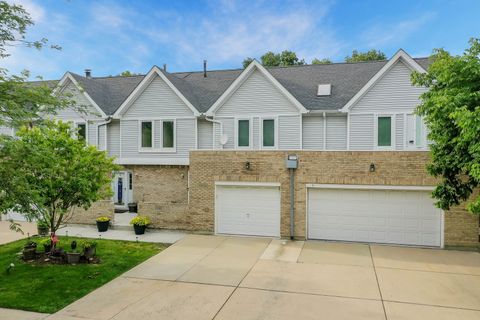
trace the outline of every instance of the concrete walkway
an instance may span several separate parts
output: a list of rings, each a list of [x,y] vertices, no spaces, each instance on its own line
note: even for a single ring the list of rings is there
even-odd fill
[[[293,242],[260,238],[242,238],[211,236],[189,235],[157,255],[74,303],[47,319],[85,320],[180,319],[364,319],[414,320],[480,319],[480,253],[372,245],[323,242]]]
[[[37,234],[37,229],[35,223],[23,222],[18,222],[21,224],[21,228],[24,233],[17,232],[10,230],[10,221],[0,221],[0,244],[3,244],[15,241],[23,238],[27,238],[29,234],[31,236]]]
[[[19,310],[0,308],[0,320],[42,320],[49,316],[49,314],[31,312]]]

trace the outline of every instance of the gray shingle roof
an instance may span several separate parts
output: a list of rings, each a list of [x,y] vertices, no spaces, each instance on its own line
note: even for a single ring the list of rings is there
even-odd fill
[[[338,63],[318,65],[310,65],[287,67],[277,67],[267,68],[274,78],[293,95],[306,109],[327,111],[341,109],[388,61],[375,61],[373,62],[347,63]],[[199,112],[205,113],[241,73],[243,69],[208,71],[205,79],[202,72],[183,72],[169,73],[159,69]],[[113,115],[120,106],[143,79],[145,75],[131,76],[97,77],[87,78],[77,74],[71,73],[74,78],[107,115]],[[332,92],[330,96],[316,96],[318,84],[331,84]],[[430,63],[429,58],[414,58],[423,68],[427,69]]]

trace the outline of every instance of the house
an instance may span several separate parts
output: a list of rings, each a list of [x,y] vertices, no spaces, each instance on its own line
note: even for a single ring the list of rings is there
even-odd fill
[[[479,218],[468,213],[462,205],[445,212],[435,207],[431,194],[436,181],[424,170],[429,158],[426,130],[421,118],[413,113],[425,88],[411,86],[411,71],[425,72],[429,64],[428,58],[413,58],[401,49],[388,61],[265,68],[254,60],[246,69],[171,73],[155,66],[145,75],[126,77],[92,77],[90,70],[83,76],[67,72],[59,82],[55,92],[72,92],[77,102],[88,110],[87,116],[72,110],[63,110],[56,116],[77,126],[87,142],[115,157],[124,170],[115,173],[113,184],[114,203],[138,202],[139,213],[150,217],[154,227],[221,234],[374,242],[438,247],[458,245],[475,246],[479,241]],[[113,201],[105,200],[94,205],[87,214],[76,216],[77,222],[92,223],[95,216],[113,211]],[[287,157],[297,160],[297,169],[287,169]]]

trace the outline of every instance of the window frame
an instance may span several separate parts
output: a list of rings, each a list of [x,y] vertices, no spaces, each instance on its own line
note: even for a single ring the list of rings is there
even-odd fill
[[[235,117],[234,135],[235,145],[235,149],[251,150],[253,147],[253,138],[252,140],[253,132],[253,118],[251,117],[237,117],[236,119]],[[238,145],[239,135],[239,121],[243,121],[241,120],[247,120],[249,124],[249,131],[248,129],[249,137],[249,145],[247,146],[240,146]]]
[[[259,147],[260,149],[269,150],[274,150],[278,149],[278,117],[274,116],[263,116],[259,117],[259,119],[260,123],[259,124]],[[274,145],[272,146],[265,146],[263,145],[264,139],[264,132],[263,130],[264,120],[273,120],[274,122]]]
[[[158,122],[160,122],[160,141],[159,148],[160,152],[176,152],[176,135],[177,137],[176,130],[176,120],[174,119],[162,119]],[[173,124],[173,147],[165,147],[163,146],[164,130],[163,126],[165,122],[172,122]]]
[[[139,120],[139,150],[143,152],[149,151],[153,151],[155,146],[155,120]],[[151,147],[144,147],[143,144],[143,133],[142,131],[143,127],[143,123],[151,123]]]
[[[375,150],[382,151],[388,151],[395,150],[396,143],[395,138],[395,130],[396,114],[392,113],[378,113],[380,114],[375,114],[374,131],[374,142]],[[388,116],[391,120],[391,140],[390,138],[391,145],[389,146],[379,146],[378,143],[378,129],[379,131],[378,124],[379,118],[384,118]]]
[[[84,125],[85,127],[85,138],[84,140],[87,145],[88,143],[88,125],[87,121],[76,121],[75,120],[74,125],[76,132],[75,134],[77,139],[79,139],[78,130],[80,125]]]
[[[150,118],[148,119],[138,119],[138,126],[139,130],[138,135],[138,153],[176,153],[177,140],[176,123],[176,118]],[[163,122],[173,122],[173,147],[163,147]],[[152,123],[152,147],[142,147],[142,123],[147,122]],[[157,134],[157,130],[159,130],[158,137]],[[159,126],[157,129],[157,125]]]

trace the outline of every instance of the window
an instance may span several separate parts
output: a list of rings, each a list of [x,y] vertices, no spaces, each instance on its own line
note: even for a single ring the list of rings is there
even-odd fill
[[[248,120],[238,120],[238,139],[237,144],[238,142],[238,147],[249,147],[250,145],[250,121]]]
[[[423,124],[422,119],[420,116],[416,116],[415,119],[416,122],[415,127],[415,143],[417,147],[418,147],[422,146],[423,142],[422,136],[423,137],[422,133],[423,129],[422,131]]]
[[[152,123],[151,121],[147,121],[145,122],[141,122],[141,147],[144,148],[152,148],[153,144],[153,128]]]
[[[86,124],[84,123],[78,123],[77,126],[77,136],[79,140],[81,140],[86,141]]]
[[[130,171],[128,174],[129,174],[129,190],[132,190],[133,184],[133,175]]]
[[[164,121],[162,122],[163,130],[163,136],[162,141],[163,139],[162,147],[165,148],[174,148],[174,122],[172,121]]]
[[[378,123],[377,138],[378,144],[377,142],[378,147],[391,147],[392,145],[392,118],[389,116],[379,116],[378,119]]]
[[[275,120],[273,119],[263,119],[262,122],[262,127],[263,133],[262,131],[263,137],[263,147],[275,147]]]

